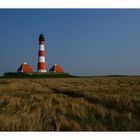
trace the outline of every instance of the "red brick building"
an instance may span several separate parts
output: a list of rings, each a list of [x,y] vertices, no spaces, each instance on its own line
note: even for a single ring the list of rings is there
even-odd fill
[[[25,62],[22,64],[21,64],[17,71],[17,72],[26,73],[32,73],[33,72],[31,67]]]
[[[64,72],[60,66],[56,64],[54,65],[53,65],[51,69],[48,71],[53,72],[60,73],[64,73]]]

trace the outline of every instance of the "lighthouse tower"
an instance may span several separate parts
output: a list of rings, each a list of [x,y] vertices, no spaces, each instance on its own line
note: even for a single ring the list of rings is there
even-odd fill
[[[44,36],[42,33],[39,37],[39,47],[38,60],[38,72],[41,73],[46,73],[46,69],[45,58],[45,54],[44,43],[45,41]]]

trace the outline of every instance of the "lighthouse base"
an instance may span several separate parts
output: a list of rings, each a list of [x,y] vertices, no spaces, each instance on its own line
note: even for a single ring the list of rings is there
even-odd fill
[[[38,70],[39,73],[46,73],[46,70]]]

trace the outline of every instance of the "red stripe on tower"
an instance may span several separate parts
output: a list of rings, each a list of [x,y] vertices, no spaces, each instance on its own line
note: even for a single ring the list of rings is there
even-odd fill
[[[45,58],[45,54],[44,43],[45,41],[44,36],[42,33],[39,37],[39,47],[38,60],[38,72],[41,73],[46,73],[46,69]]]

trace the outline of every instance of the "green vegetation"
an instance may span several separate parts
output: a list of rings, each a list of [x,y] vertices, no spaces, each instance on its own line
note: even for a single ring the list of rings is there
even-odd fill
[[[3,131],[133,131],[140,130],[140,77],[115,77],[110,77],[74,78],[26,78],[11,78],[1,78],[0,81],[0,130]]]
[[[7,74],[6,72],[2,78],[62,78],[71,77],[75,77],[71,75],[70,75],[67,73],[54,73],[48,72],[44,74],[32,73],[26,73],[28,74],[24,73],[16,73],[8,72]]]

